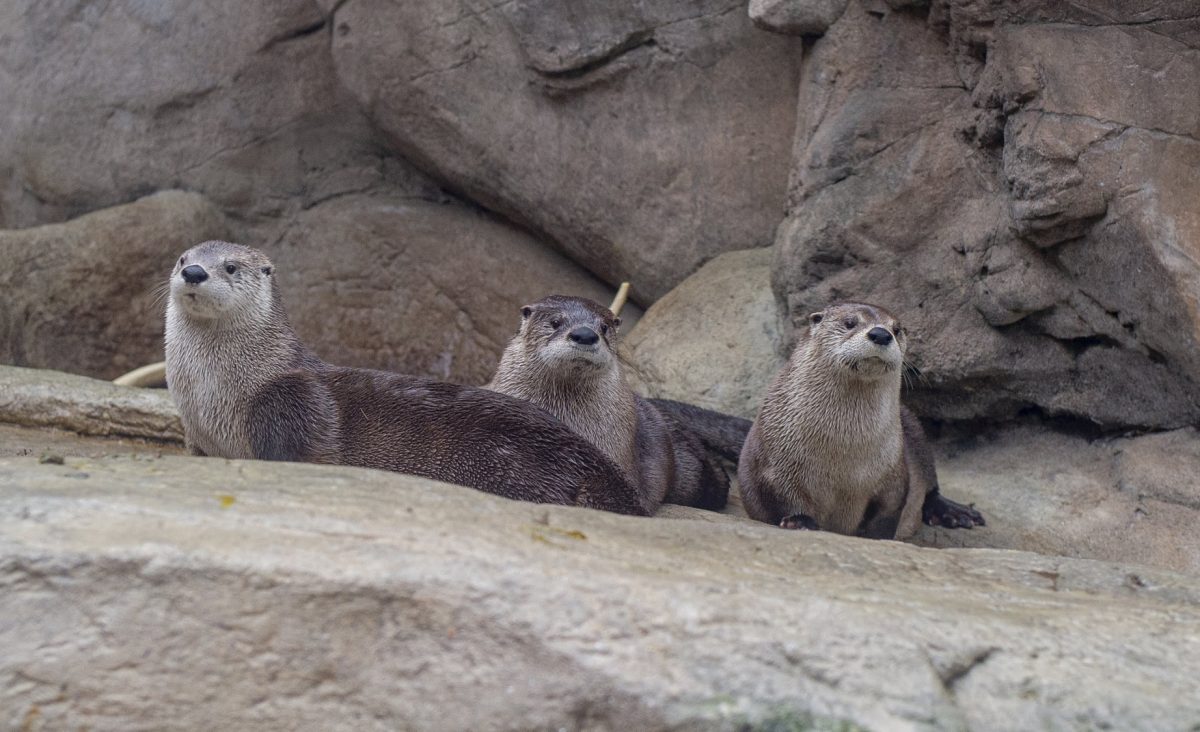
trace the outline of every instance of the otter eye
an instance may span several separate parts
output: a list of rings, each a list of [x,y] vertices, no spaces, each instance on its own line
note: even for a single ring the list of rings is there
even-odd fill
[[[556,329],[560,328],[563,322],[561,318],[556,318],[550,319],[550,324],[552,328]]]
[[[902,337],[906,335],[906,332],[904,328],[898,325],[893,328],[893,331],[896,337]]]
[[[853,317],[848,317],[843,320],[843,324],[846,329],[852,329],[856,327],[858,323],[857,318]]]
[[[607,334],[609,329],[609,327],[607,324],[603,324],[600,326],[600,330],[602,334]]]
[[[229,274],[233,274],[237,269],[236,265],[230,264],[225,265],[225,271]]]

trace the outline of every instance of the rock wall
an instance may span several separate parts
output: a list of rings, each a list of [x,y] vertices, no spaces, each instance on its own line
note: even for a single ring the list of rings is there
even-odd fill
[[[1030,412],[1118,427],[1177,427],[1200,420],[1200,177],[1199,23],[1189,4],[972,2],[885,3],[855,0],[844,2],[805,59],[787,217],[777,235],[773,288],[794,325],[830,300],[852,298],[883,303],[902,315],[914,337],[911,360],[922,376],[913,398],[923,413],[945,419],[1002,419]],[[759,10],[758,23],[789,31],[784,15],[829,4],[792,1]]]

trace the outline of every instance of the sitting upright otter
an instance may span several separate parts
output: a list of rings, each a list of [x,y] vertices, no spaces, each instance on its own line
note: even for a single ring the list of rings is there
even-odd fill
[[[914,533],[922,516],[928,524],[968,528],[986,523],[978,511],[940,496],[932,453],[917,418],[900,404],[901,373],[907,337],[894,316],[879,307],[847,302],[810,315],[810,324],[771,386],[743,447],[737,475],[744,506],[750,517],[789,528],[817,529],[875,538],[907,538]]]
[[[328,365],[300,343],[286,318],[275,283],[273,264],[260,252],[237,244],[210,240],[188,250],[173,267],[166,313],[166,356],[168,388],[180,411],[188,449],[196,455],[325,463],[391,470],[446,481],[521,500],[582,506],[635,515],[647,514],[637,495],[611,460],[556,419],[523,401],[485,390],[385,372]]]
[[[551,295],[523,308],[521,327],[505,350],[496,373],[487,388],[532,402],[555,416],[601,450],[620,466],[641,497],[643,507],[652,513],[663,501],[711,509],[723,508],[728,494],[728,477],[710,462],[699,439],[647,400],[636,395],[627,383],[615,345],[620,321],[607,308],[584,298]]]

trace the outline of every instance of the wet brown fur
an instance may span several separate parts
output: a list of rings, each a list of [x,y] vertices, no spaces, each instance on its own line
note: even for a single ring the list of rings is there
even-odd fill
[[[644,508],[652,513],[663,501],[715,510],[724,506],[728,492],[728,477],[709,460],[701,440],[675,418],[633,392],[627,383],[617,346],[619,320],[606,308],[582,297],[550,296],[523,308],[521,327],[506,349],[489,388],[534,403],[561,420],[615,461],[638,491]],[[567,335],[576,327],[590,328],[599,338],[595,344],[572,344]]]
[[[168,301],[166,349],[169,390],[180,408],[187,444],[193,454],[348,465],[389,470],[455,483],[514,499],[588,507],[644,516],[639,498],[613,462],[554,418],[525,402],[486,390],[379,371],[327,365],[300,343],[289,324],[274,284],[273,266],[260,251],[225,242],[206,242],[186,252],[172,272],[172,294]],[[196,262],[209,272],[211,300],[227,308],[213,317],[188,311],[200,293],[184,283],[180,270]],[[227,277],[224,266],[236,267]]]
[[[968,527],[985,523],[977,511],[940,497],[932,451],[917,418],[899,403],[906,335],[894,316],[879,307],[858,303],[843,303],[814,314],[790,358],[771,385],[743,448],[738,469],[739,487],[747,514],[756,519],[791,528],[814,528],[874,538],[906,538],[914,534],[923,517],[928,523]],[[874,327],[884,327],[894,338],[889,347],[878,347],[865,336]]]

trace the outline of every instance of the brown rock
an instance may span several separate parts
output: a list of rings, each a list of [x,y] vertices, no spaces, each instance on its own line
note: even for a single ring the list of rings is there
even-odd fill
[[[339,75],[401,152],[458,191],[547,236],[569,256],[612,285],[627,278],[641,301],[654,301],[716,253],[768,244],[782,207],[794,119],[800,40],[770,35],[753,28],[742,1],[585,3],[521,0],[480,9],[460,0],[394,3],[387,0],[358,0],[340,6],[334,18],[333,51]]]
[[[770,289],[771,250],[757,249],[722,254],[711,261],[653,305],[632,332],[623,340],[622,349],[632,366],[637,389],[650,396],[678,400],[753,419],[769,384],[782,363],[776,304]]]
[[[553,293],[585,296],[607,305],[614,295],[611,289],[529,235],[490,217],[455,204],[438,204],[411,198],[381,195],[339,197],[306,211],[287,223],[277,242],[265,248],[277,265],[278,281],[290,319],[302,339],[328,361],[343,365],[383,369],[474,384],[486,383],[520,320],[519,307]],[[631,304],[621,314],[631,324],[636,323],[641,310]]]
[[[778,231],[773,285],[796,328],[808,313],[835,299],[876,301],[899,314],[915,337],[909,355],[921,375],[913,400],[920,412],[943,419],[1004,419],[1028,411],[1117,427],[1178,427],[1200,420],[1200,311],[1194,294],[1200,286],[1200,176],[1200,140],[1198,136],[1200,52],[1189,46],[1183,10],[1171,4],[1149,9],[1101,3],[1089,12],[1015,1],[995,3],[943,2],[895,13],[879,3],[853,2],[806,57],[789,215]]]
[[[169,275],[176,256],[201,240],[228,237],[227,225],[219,212],[198,194],[171,191],[153,195],[129,204],[99,211],[65,223],[14,231],[0,231],[0,256],[6,264],[0,268],[0,291],[4,292],[5,306],[0,309],[0,363],[64,370],[109,379],[150,362],[162,361],[163,301],[156,292]]]

